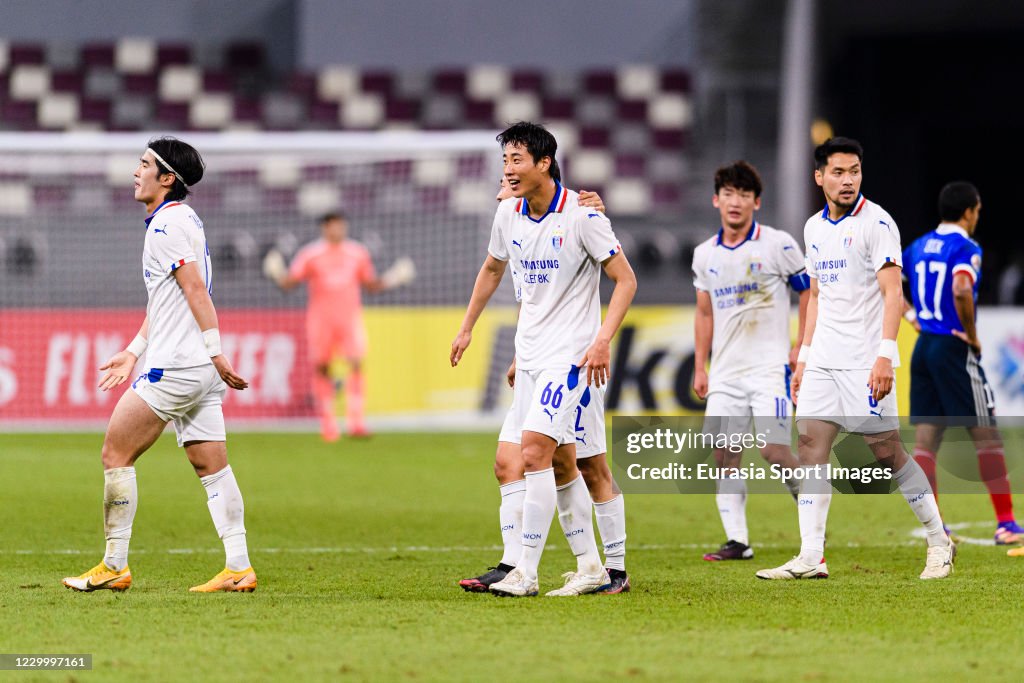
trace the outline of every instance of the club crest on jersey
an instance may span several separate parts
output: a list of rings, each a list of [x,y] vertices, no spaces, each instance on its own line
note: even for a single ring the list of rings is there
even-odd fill
[[[751,260],[749,266],[749,270],[751,275],[756,275],[760,273],[762,269],[762,264],[760,260]]]
[[[852,246],[853,240],[853,235],[846,235],[843,240],[843,248],[848,249]]]
[[[564,244],[565,232],[561,226],[557,226],[552,233],[551,241],[553,250],[558,253]]]

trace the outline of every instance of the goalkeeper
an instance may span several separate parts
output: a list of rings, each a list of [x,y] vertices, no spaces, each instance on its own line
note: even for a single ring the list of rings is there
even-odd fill
[[[362,316],[361,289],[373,294],[410,283],[416,276],[412,260],[404,257],[397,260],[381,277],[377,276],[368,251],[362,244],[347,238],[348,220],[342,213],[329,213],[320,219],[322,238],[304,246],[298,251],[289,268],[280,252],[272,248],[263,261],[263,273],[285,291],[290,290],[304,282],[308,283],[307,336],[313,369],[312,388],[321,422],[321,433],[324,441],[333,442],[340,437],[335,412],[335,404],[338,388],[330,374],[330,365],[335,358],[342,357],[349,363],[350,371],[345,386],[346,418],[348,434],[353,437],[369,436],[364,420],[365,381],[362,365],[367,346],[367,337]]]

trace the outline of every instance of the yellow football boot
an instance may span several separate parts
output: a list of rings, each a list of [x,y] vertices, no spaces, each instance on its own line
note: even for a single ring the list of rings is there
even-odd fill
[[[241,571],[233,571],[226,568],[206,583],[189,588],[190,592],[208,593],[217,592],[253,592],[257,586],[257,579],[253,569],[250,567]]]
[[[113,571],[101,561],[101,563],[84,573],[76,577],[65,577],[62,582],[65,586],[79,592],[89,592],[101,590],[125,591],[130,588],[132,581],[130,569],[126,566],[120,571]]]

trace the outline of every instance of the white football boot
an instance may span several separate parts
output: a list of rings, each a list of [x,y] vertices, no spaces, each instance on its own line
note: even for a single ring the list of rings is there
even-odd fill
[[[539,591],[539,586],[536,579],[530,580],[517,568],[510,571],[506,577],[501,581],[490,585],[488,590],[493,594],[504,597],[526,597],[537,596]]]
[[[786,563],[776,568],[759,570],[756,574],[757,578],[768,580],[824,579],[829,577],[827,566],[824,561],[817,564],[806,563],[797,555]]]
[[[956,550],[956,545],[950,541],[947,545],[941,546],[929,546],[927,552],[926,565],[919,578],[925,580],[932,579],[944,578],[953,573]]]
[[[563,587],[547,592],[546,597],[575,596],[593,593],[610,584],[611,580],[606,570],[602,568],[600,573],[591,575],[580,572],[566,572],[562,576],[565,580]]]

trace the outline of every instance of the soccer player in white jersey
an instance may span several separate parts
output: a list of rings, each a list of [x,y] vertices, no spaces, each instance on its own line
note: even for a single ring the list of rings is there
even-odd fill
[[[628,592],[631,587],[625,564],[626,527],[623,496],[607,465],[603,389],[592,385],[585,393],[577,412],[574,428],[574,443],[559,444],[558,449],[567,451],[553,460],[556,466],[573,463],[586,484],[594,504],[598,529],[605,553],[605,565],[610,581],[596,592],[611,594]],[[499,563],[479,576],[463,579],[458,583],[464,590],[472,592],[488,592],[489,586],[502,580],[515,567],[522,550],[523,499],[525,495],[524,465],[520,445],[521,433],[514,430],[515,412],[510,409],[499,435],[494,468],[501,496],[499,519],[504,552]],[[579,205],[604,213],[605,207],[598,194],[581,190],[579,194]],[[566,501],[559,500],[559,519],[564,533],[571,534],[574,529],[570,512],[563,509]],[[561,493],[575,484],[576,476],[571,470],[567,472],[556,472],[556,479],[574,483],[560,489],[560,499],[569,495]],[[513,196],[507,180],[503,175],[497,198],[500,202]],[[521,284],[518,272],[513,265],[513,287],[517,301],[521,300]],[[549,173],[556,182],[562,182],[557,160],[553,160]],[[514,388],[516,363],[514,359],[507,373],[509,386]]]
[[[804,230],[808,274],[812,281],[804,338],[792,384],[797,402],[800,464],[809,469],[801,484],[798,511],[801,539],[800,554],[779,567],[756,572],[761,579],[828,578],[823,552],[827,517],[832,489],[823,472],[839,430],[861,434],[876,459],[892,471],[895,482],[926,531],[928,548],[922,579],[947,578],[953,570],[955,548],[944,531],[935,497],[921,468],[907,454],[900,439],[893,367],[898,363],[897,335],[903,304],[901,280],[902,252],[897,225],[887,212],[861,194],[863,152],[859,142],[846,138],[833,138],[814,149],[815,179],[827,200],[823,211],[807,219]]]
[[[203,224],[194,211],[182,202],[203,175],[204,165],[199,153],[191,146],[170,136],[151,140],[134,173],[134,198],[148,210],[142,262],[143,276],[149,296],[146,315],[138,334],[126,349],[114,355],[100,370],[106,372],[98,385],[106,391],[128,380],[139,358],[145,351],[146,367],[119,400],[110,419],[103,442],[105,555],[100,564],[79,576],[64,578],[64,585],[77,591],[128,590],[133,579],[128,566],[128,550],[138,499],[134,462],[156,441],[169,421],[174,423],[177,439],[206,490],[209,511],[226,552],[226,568],[209,581],[189,589],[194,592],[252,592],[258,583],[248,557],[242,496],[227,458],[222,401],[227,386],[239,390],[248,387],[222,352],[217,315],[211,298],[213,273]]]
[[[794,470],[799,464],[791,449],[791,405],[789,380],[798,344],[791,347],[789,327],[790,304],[789,289],[799,293],[799,326],[798,339],[802,339],[809,289],[803,254],[790,234],[759,223],[753,216],[760,207],[762,183],[756,168],[744,161],[738,161],[715,171],[713,204],[720,211],[721,227],[717,234],[697,246],[692,266],[696,291],[694,390],[698,397],[707,399],[705,432],[751,433],[751,417],[757,434],[764,434],[767,444],[760,452],[767,462]],[[746,515],[747,486],[739,477],[718,479],[716,501],[727,540],[718,550],[704,555],[706,561],[752,559]],[[715,463],[723,468],[739,468],[743,453],[722,448],[714,450]],[[711,354],[711,371],[706,372],[709,350]],[[796,494],[796,481],[790,481],[791,492]]]
[[[562,489],[574,528],[568,538],[577,560],[577,571],[569,575],[564,586],[548,595],[574,595],[593,592],[610,581],[599,559],[591,518],[592,501],[578,475],[571,481],[557,481],[553,463],[559,443],[573,443],[576,409],[587,386],[606,384],[610,362],[610,342],[621,323],[636,290],[636,278],[620,248],[607,218],[600,212],[580,207],[576,194],[564,188],[549,175],[558,145],[553,136],[540,125],[523,122],[512,125],[497,137],[503,149],[504,171],[514,196],[498,205],[486,259],[478,275],[461,328],[452,344],[450,360],[455,367],[471,342],[473,327],[500,282],[508,261],[514,259],[522,282],[522,304],[516,337],[516,374],[514,392],[515,430],[520,431],[526,483],[523,510],[522,552],[514,570],[489,589],[497,595],[526,596],[538,594],[537,571],[558,496],[556,485],[572,484]],[[601,322],[599,281],[601,265],[615,284],[605,321]],[[576,472],[572,465],[558,470]]]

